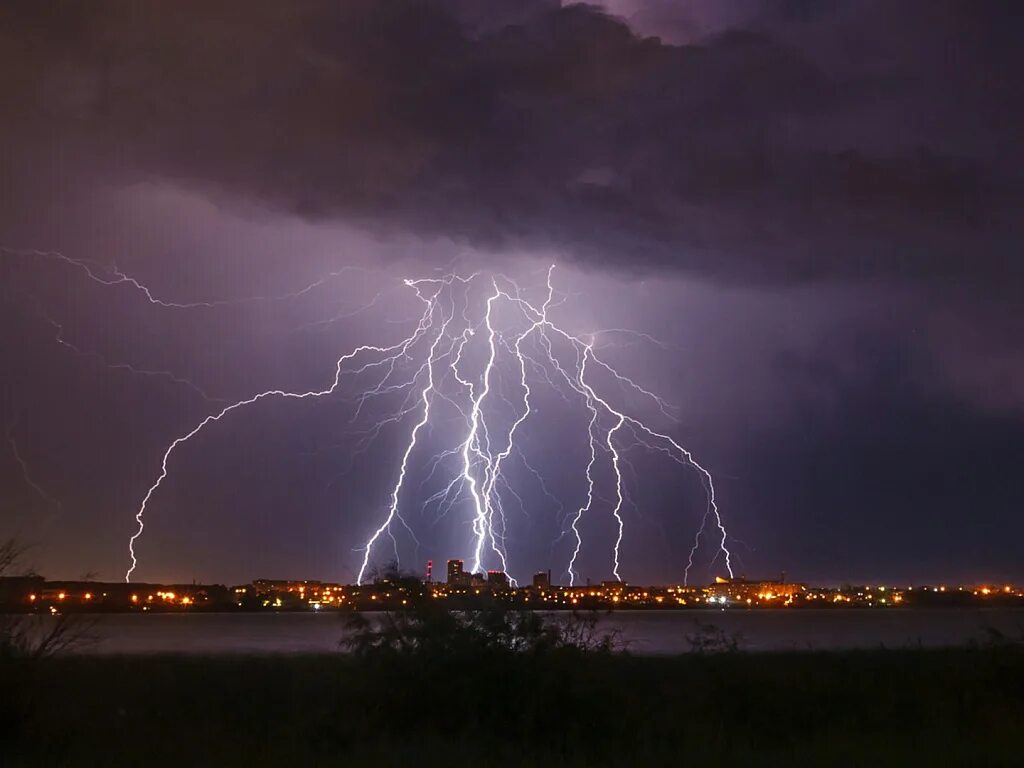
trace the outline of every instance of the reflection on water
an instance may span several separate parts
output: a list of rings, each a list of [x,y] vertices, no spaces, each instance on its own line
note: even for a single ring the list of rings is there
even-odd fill
[[[990,627],[1014,638],[1024,638],[1024,609],[890,609],[884,610],[818,609],[814,610],[757,610],[619,611],[603,617],[602,627],[619,630],[634,653],[672,653],[689,651],[699,625],[713,625],[728,635],[740,638],[740,648],[757,652],[770,650],[929,647],[957,645],[984,639]],[[338,641],[344,631],[344,623],[337,613],[197,614],[120,614],[96,616],[95,634],[99,641],[85,653],[264,653],[329,652],[338,650]]]

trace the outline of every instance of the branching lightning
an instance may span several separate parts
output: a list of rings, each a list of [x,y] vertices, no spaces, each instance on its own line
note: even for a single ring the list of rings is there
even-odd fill
[[[363,452],[385,429],[408,423],[386,504],[362,546],[358,582],[366,580],[382,540],[390,540],[397,559],[400,535],[419,545],[409,514],[435,509],[435,522],[462,509],[470,536],[464,545],[471,572],[479,573],[491,567],[513,576],[515,538],[504,504],[509,500],[524,514],[531,514],[515,479],[522,470],[553,506],[561,533],[555,544],[568,536],[572,548],[564,567],[571,585],[579,578],[580,555],[592,546],[585,532],[595,514],[606,514],[616,533],[607,551],[613,576],[621,581],[628,511],[635,510],[622,470],[629,466],[636,484],[635,470],[620,452],[638,444],[698,473],[707,497],[683,573],[687,581],[702,541],[712,535],[730,577],[733,569],[728,536],[718,504],[712,475],[678,441],[620,405],[626,396],[640,397],[674,423],[673,406],[604,360],[597,338],[624,335],[668,350],[666,345],[645,333],[615,328],[584,335],[570,333],[552,319],[552,313],[566,298],[554,289],[554,266],[547,270],[543,302],[532,303],[514,280],[502,274],[449,274],[401,281],[422,307],[409,335],[389,345],[361,344],[336,358],[333,377],[323,387],[300,391],[269,389],[219,407],[171,442],[163,452],[157,476],[146,491],[134,515],[135,529],[128,541],[129,566],[124,577],[128,582],[139,565],[137,547],[144,533],[147,510],[168,477],[175,454],[205,430],[262,401],[335,398],[352,404],[351,424],[386,398],[402,400],[359,434],[353,450]],[[568,505],[551,490],[544,472],[528,459],[522,436],[530,431],[535,396],[542,388],[555,392],[568,408],[581,408],[587,419],[584,433],[586,462],[577,485],[578,500]],[[347,270],[337,270],[300,289],[280,296],[196,302],[176,302],[162,299],[141,282],[113,267],[102,267],[52,251],[17,251],[1,248],[7,254],[53,259],[68,264],[101,286],[129,286],[151,304],[172,309],[208,308],[259,300],[299,299]],[[216,402],[192,382],[165,371],[154,371],[109,362],[66,341],[62,325],[43,315],[56,332],[55,340],[79,354],[140,375],[164,377],[194,390],[210,403]],[[428,457],[420,450],[436,442],[435,427],[441,410],[457,423],[457,442],[441,445]],[[329,324],[376,305],[380,293],[368,305],[322,322]]]

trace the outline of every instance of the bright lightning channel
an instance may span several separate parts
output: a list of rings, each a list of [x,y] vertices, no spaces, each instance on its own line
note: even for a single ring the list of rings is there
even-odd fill
[[[127,542],[131,564],[124,575],[128,582],[139,565],[136,546],[144,532],[147,508],[169,474],[172,455],[200,433],[234,412],[268,399],[300,400],[321,398],[337,394],[345,377],[376,371],[376,382],[355,399],[354,421],[368,402],[390,393],[406,391],[406,400],[396,411],[379,419],[358,444],[362,451],[385,427],[418,412],[400,457],[386,512],[365,542],[357,582],[365,580],[376,544],[387,535],[399,551],[393,527],[397,522],[417,541],[401,510],[413,457],[425,429],[431,422],[435,399],[452,406],[463,420],[465,430],[458,443],[433,455],[421,487],[452,459],[458,459],[458,469],[445,486],[422,502],[423,509],[436,502],[442,515],[450,512],[461,499],[469,497],[471,534],[471,572],[480,573],[490,558],[509,574],[508,527],[501,496],[503,488],[523,505],[523,500],[503,470],[509,457],[517,450],[525,466],[561,511],[562,503],[549,492],[542,475],[527,460],[517,441],[533,411],[531,400],[538,382],[555,390],[567,402],[571,401],[557,381],[578,398],[588,415],[586,435],[589,456],[583,475],[586,489],[585,500],[566,520],[575,543],[566,568],[571,586],[578,577],[577,560],[585,545],[582,524],[600,498],[595,489],[599,456],[608,455],[615,488],[614,500],[607,501],[617,531],[611,549],[613,577],[621,581],[621,548],[626,532],[623,507],[627,500],[619,434],[628,429],[636,442],[698,472],[708,499],[683,573],[687,581],[703,536],[712,522],[717,532],[717,546],[729,575],[733,575],[728,535],[716,499],[713,477],[678,441],[613,405],[592,380],[594,368],[612,377],[617,384],[650,400],[669,419],[671,406],[599,357],[594,339],[603,334],[628,334],[666,348],[656,338],[626,329],[607,329],[584,337],[570,333],[550,320],[550,310],[565,300],[554,301],[553,266],[546,271],[546,297],[538,307],[525,298],[516,282],[504,275],[485,276],[478,273],[402,280],[424,307],[411,334],[389,346],[362,344],[337,358],[333,378],[324,388],[305,391],[265,390],[225,406],[171,442],[164,451],[156,479],[147,490],[135,514],[136,529]],[[277,296],[197,302],[173,302],[161,298],[139,281],[114,267],[102,267],[52,251],[0,249],[2,253],[59,260],[84,273],[91,281],[104,286],[129,285],[153,305],[176,309],[210,308],[259,300],[298,299],[351,268],[338,269],[295,291]],[[166,377],[194,389],[209,402],[214,400],[191,382],[164,371],[151,371],[108,362],[67,342],[62,325],[43,315],[56,332],[56,341],[79,354],[94,357],[110,368],[123,368],[137,374]],[[511,356],[521,397],[518,407],[494,387],[502,356]],[[499,302],[517,310],[524,325],[510,335],[495,320]],[[467,354],[479,339],[483,347],[484,368],[476,375],[465,373]],[[480,283],[488,288],[481,313],[475,320],[471,308],[471,290]],[[416,358],[425,344],[427,353],[411,375],[395,380],[400,367]],[[512,411],[504,430],[498,428],[501,405]],[[555,339],[571,351],[568,362],[556,351]],[[450,378],[458,384],[456,391],[444,391]],[[541,357],[526,351],[530,341]]]
[[[727,531],[718,508],[711,474],[678,442],[612,405],[595,387],[589,374],[592,366],[605,370],[618,382],[651,399],[668,416],[666,402],[598,357],[592,341],[569,333],[548,319],[553,297],[553,267],[548,270],[546,300],[538,307],[526,300],[513,280],[492,277],[481,320],[474,324],[465,305],[459,313],[454,287],[460,285],[467,288],[480,278],[479,274],[403,280],[425,307],[413,333],[392,346],[363,345],[337,359],[334,379],[327,388],[304,392],[266,391],[229,405],[174,441],[164,454],[159,475],[146,494],[135,517],[138,527],[128,543],[132,564],[124,577],[129,580],[138,563],[134,547],[144,529],[144,517],[149,501],[168,475],[168,462],[173,452],[203,429],[234,411],[267,398],[299,399],[323,397],[337,392],[343,375],[383,367],[383,375],[357,399],[356,416],[368,399],[409,388],[426,378],[418,392],[420,408],[401,457],[386,514],[364,544],[357,583],[364,582],[376,544],[387,534],[398,547],[391,527],[397,522],[413,534],[400,509],[411,460],[423,429],[430,423],[434,398],[440,398],[456,406],[467,426],[460,446],[437,453],[430,462],[431,477],[441,462],[456,454],[461,459],[459,472],[442,490],[429,497],[425,505],[437,501],[450,509],[466,489],[471,503],[472,544],[471,572],[482,572],[487,556],[495,557],[502,571],[508,574],[507,532],[499,487],[513,488],[502,467],[516,447],[516,437],[532,413],[528,366],[545,370],[541,380],[553,386],[552,373],[581,397],[590,415],[587,432],[590,457],[584,473],[587,489],[586,500],[569,523],[576,542],[567,569],[571,585],[577,579],[576,562],[584,544],[580,521],[592,511],[598,448],[610,455],[616,495],[611,511],[617,531],[612,548],[613,576],[621,581],[621,546],[626,533],[622,510],[626,496],[616,435],[627,426],[638,441],[699,472],[709,500],[683,575],[687,581],[703,533],[712,519],[719,532],[718,546],[731,577],[732,570]],[[522,406],[500,438],[490,424],[490,410],[500,346],[510,351],[517,367]],[[519,309],[528,323],[508,344],[495,322],[495,308],[500,299]],[[424,338],[431,339],[425,360],[411,377],[397,383],[391,380],[398,364],[410,357],[412,349]],[[462,372],[466,349],[477,337],[484,338],[485,365],[477,378]],[[469,402],[458,404],[459,395],[441,392],[438,365],[447,357],[447,368]],[[569,344],[576,358],[567,369],[553,349],[552,335]],[[550,371],[523,350],[525,341],[537,334]],[[398,421],[415,409],[411,405],[377,422],[370,435],[371,440],[384,424]],[[347,372],[345,365],[366,352],[384,356]],[[600,427],[602,412],[614,422],[609,427]]]

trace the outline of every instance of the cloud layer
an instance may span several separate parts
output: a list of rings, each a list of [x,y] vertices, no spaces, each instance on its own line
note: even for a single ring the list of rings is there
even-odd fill
[[[745,17],[722,12],[735,27],[681,46],[642,36],[596,7],[502,0],[483,14],[471,3],[356,0],[344,3],[205,3],[201,11],[172,2],[18,5],[4,9],[0,52],[3,142],[21,148],[10,164],[59,151],[61,175],[120,181],[157,177],[236,201],[253,201],[313,219],[338,218],[376,228],[466,239],[478,246],[553,246],[582,259],[626,269],[673,267],[736,281],[789,280],[825,275],[938,281],[972,278],[1000,285],[1016,273],[1008,263],[1020,232],[1014,213],[1020,200],[1020,85],[1011,73],[1024,68],[1006,2],[833,3],[805,13],[799,4],[753,4]]]

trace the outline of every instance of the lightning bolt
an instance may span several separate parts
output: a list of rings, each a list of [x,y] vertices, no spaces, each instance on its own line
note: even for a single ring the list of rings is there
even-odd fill
[[[586,406],[591,413],[591,417],[588,423],[588,438],[590,457],[586,467],[585,474],[587,486],[586,503],[579,508],[571,523],[571,528],[575,537],[576,543],[567,567],[567,571],[570,579],[570,587],[575,584],[576,573],[574,569],[576,560],[582,548],[582,535],[578,527],[583,515],[589,513],[594,501],[594,487],[593,468],[596,461],[596,441],[594,430],[598,417],[598,412],[592,400],[588,395],[586,402]]]
[[[482,415],[482,406],[491,389],[491,379],[497,352],[495,340],[496,333],[492,323],[492,312],[494,303],[500,294],[495,283],[494,293],[487,298],[485,320],[487,339],[488,356],[482,377],[483,383],[478,395],[474,395],[474,384],[464,382],[469,389],[472,400],[470,415],[470,429],[462,448],[463,476],[469,488],[474,507],[473,529],[476,539],[474,546],[472,572],[480,572],[485,542],[490,539],[492,548],[498,555],[505,571],[506,567],[505,556],[498,546],[491,525],[493,512],[488,492],[490,487],[489,477],[493,469],[493,461],[489,454],[489,441]],[[484,468],[483,493],[472,470],[475,460],[479,460]]]
[[[398,477],[391,494],[391,504],[384,522],[373,532],[365,547],[363,560],[357,578],[357,584],[362,584],[369,562],[373,545],[384,532],[390,532],[390,527],[396,518],[400,519],[405,527],[409,528],[399,513],[400,494],[405,481],[409,459],[415,447],[420,430],[429,422],[431,401],[435,386],[435,371],[436,357],[440,343],[446,336],[446,331],[451,317],[443,318],[443,322],[431,345],[425,365],[427,376],[427,382],[420,395],[423,406],[422,415],[412,429],[407,446],[402,456]],[[430,318],[434,313],[439,292],[426,301],[427,307],[424,318]],[[417,288],[417,297],[423,298],[415,284],[410,284]]]

